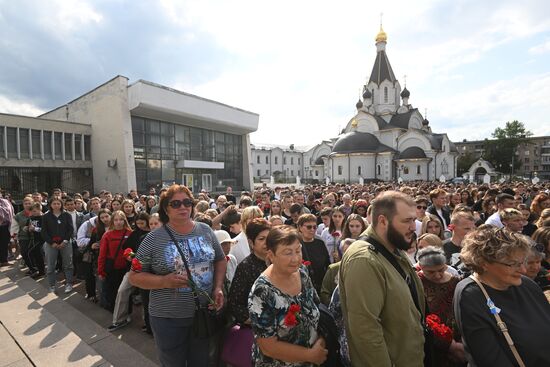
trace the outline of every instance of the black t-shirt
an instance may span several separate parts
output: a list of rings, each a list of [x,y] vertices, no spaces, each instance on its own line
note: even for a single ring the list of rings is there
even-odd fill
[[[522,277],[522,284],[518,286],[512,286],[503,292],[484,285],[490,298],[500,310],[499,315],[506,324],[516,347],[526,366],[550,366],[550,305],[538,285],[526,277]],[[454,297],[454,309],[456,320],[461,332],[469,364],[477,367],[512,366],[517,366],[515,359],[501,331],[497,326],[495,317],[488,308],[486,299],[481,290],[471,278],[466,278],[457,285]]]
[[[532,223],[528,223],[527,225],[523,227],[522,234],[523,234],[530,237],[537,229],[537,227],[536,225]]]
[[[319,239],[314,239],[312,242],[306,242],[302,241],[302,256],[304,261],[309,261],[312,263],[308,267],[310,277],[318,294],[320,294],[323,279],[330,263],[330,260],[328,252],[324,242]]]
[[[462,248],[454,244],[451,240],[452,239],[448,239],[444,241],[443,242],[443,251],[444,249],[447,265],[450,265],[454,263],[451,261],[453,257],[452,255],[458,253],[460,253],[461,249]]]

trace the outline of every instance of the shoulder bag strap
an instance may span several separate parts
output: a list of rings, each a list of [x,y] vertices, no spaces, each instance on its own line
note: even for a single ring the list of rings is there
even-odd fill
[[[407,275],[403,269],[399,264],[396,259],[384,245],[374,238],[370,236],[360,236],[357,240],[365,241],[373,245],[375,249],[385,257],[401,276],[406,283],[409,289],[414,303],[417,309],[420,313],[422,318],[423,313],[420,306],[418,299],[418,292],[414,283],[414,279]]]
[[[116,259],[121,248],[124,240],[124,238],[126,234],[126,228],[124,232],[125,233],[123,233],[119,244],[115,253],[115,255],[113,259],[116,261]]]
[[[491,307],[491,312],[494,316],[496,320],[497,325],[504,336],[514,356],[520,367],[525,367],[525,365],[515,346],[507,327],[505,323],[501,318],[498,313],[499,312],[494,312]],[[475,281],[481,290],[484,295],[486,299],[488,304],[492,302],[484,286],[475,275],[471,275],[470,278]]]
[[[175,238],[171,231],[168,229],[167,225],[163,225],[163,227],[170,237],[179,253],[182,258],[182,260],[184,264],[188,278],[192,281],[194,281],[193,280],[189,267],[187,260],[182,250],[178,245],[178,243]],[[200,302],[196,293],[193,287],[191,287],[195,303],[197,309],[200,308]]]

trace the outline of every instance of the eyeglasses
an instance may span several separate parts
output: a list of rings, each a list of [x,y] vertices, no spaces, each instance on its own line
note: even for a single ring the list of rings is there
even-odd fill
[[[181,207],[182,205],[185,207],[192,207],[193,205],[193,200],[188,198],[186,198],[182,200],[174,200],[169,202],[168,205],[169,206],[175,209],[177,209]]]
[[[317,229],[317,225],[304,225],[304,227],[308,230]]]
[[[523,266],[526,266],[528,258],[526,258],[522,261],[513,261],[508,263],[504,262],[496,261],[494,262],[505,266],[506,266],[513,269],[519,269]]]
[[[419,211],[421,209],[426,210],[427,208],[427,206],[416,205],[418,206],[416,207]]]

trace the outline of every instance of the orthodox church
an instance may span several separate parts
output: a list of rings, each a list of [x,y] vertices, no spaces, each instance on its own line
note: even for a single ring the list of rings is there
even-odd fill
[[[402,181],[451,179],[456,176],[457,149],[445,133],[432,133],[429,122],[409,101],[411,93],[406,86],[402,89],[393,71],[386,52],[387,36],[381,26],[380,31],[376,37],[376,46],[377,54],[370,77],[363,87],[362,97],[356,103],[356,113],[349,121],[338,137],[329,141],[325,141],[304,152],[304,178],[327,182],[337,182],[354,183],[375,180],[389,181],[394,180]]]

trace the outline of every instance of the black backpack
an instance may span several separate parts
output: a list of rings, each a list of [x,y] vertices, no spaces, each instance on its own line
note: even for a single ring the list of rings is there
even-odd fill
[[[327,360],[320,366],[329,367],[344,367],[341,359],[339,338],[339,334],[334,317],[326,305],[322,304],[317,305],[320,313],[318,328],[319,335],[325,339],[326,344],[326,348],[328,351]]]

